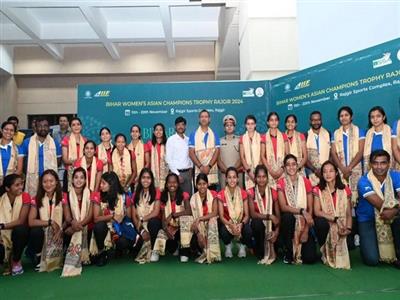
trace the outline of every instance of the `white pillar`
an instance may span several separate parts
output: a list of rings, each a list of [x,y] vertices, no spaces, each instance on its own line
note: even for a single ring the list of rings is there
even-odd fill
[[[239,8],[239,30],[240,52],[240,76],[242,80],[266,80],[276,78],[298,70],[298,37],[296,0],[241,0]]]

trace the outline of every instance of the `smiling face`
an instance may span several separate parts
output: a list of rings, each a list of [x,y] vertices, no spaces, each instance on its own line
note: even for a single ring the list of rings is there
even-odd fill
[[[44,191],[48,194],[51,194],[55,192],[57,184],[57,179],[51,174],[45,174],[43,177],[42,183]]]
[[[103,129],[101,132],[101,133],[100,137],[102,142],[110,142],[111,138],[111,134],[110,133],[107,129]]]
[[[316,113],[316,114],[311,115],[310,122],[311,127],[315,130],[319,130],[321,127],[322,126],[322,122],[321,115]]]
[[[148,172],[144,172],[146,173],[143,173],[140,179],[141,185],[142,183],[143,188],[148,189],[150,186],[152,182],[152,180],[151,176]]]
[[[346,126],[351,124],[352,120],[352,116],[345,110],[343,110],[340,112],[339,119],[340,123],[342,126]]]
[[[72,133],[76,134],[80,134],[82,129],[82,126],[79,120],[73,120],[71,124],[71,129]]]
[[[132,140],[139,140],[141,135],[139,128],[137,126],[133,126],[131,129],[131,133],[130,133]]]
[[[17,178],[12,185],[8,188],[7,187],[5,188],[8,194],[13,196],[15,197],[20,196],[23,192],[24,183],[22,179],[21,178]]]
[[[289,176],[295,176],[297,174],[298,170],[298,164],[294,158],[288,158],[286,162],[284,167],[286,172]]]
[[[75,173],[72,179],[72,184],[75,188],[80,189],[84,187],[86,183],[86,178],[84,173],[79,171]]]
[[[233,134],[235,130],[235,126],[233,121],[227,121],[224,126],[225,132],[228,135]]]
[[[119,151],[123,151],[126,145],[126,141],[124,137],[123,136],[119,136],[116,140],[116,147]]]
[[[297,123],[294,118],[294,117],[290,116],[292,117],[287,118],[286,123],[285,122],[286,129],[291,131],[296,130],[297,124]]]
[[[256,128],[256,122],[252,119],[248,119],[246,122],[245,126],[247,131],[250,132],[254,132]]]
[[[169,176],[168,178],[167,185],[167,189],[170,193],[174,193],[176,192],[178,188],[178,183],[179,185],[177,178],[174,176]]]
[[[90,142],[89,144],[88,142],[84,148],[84,155],[88,158],[93,158],[95,154],[96,150],[96,149],[94,144]]]
[[[175,129],[178,134],[184,134],[186,129],[186,124],[184,122],[180,122],[175,125]]]
[[[8,142],[10,142],[12,140],[15,133],[15,126],[11,124],[7,124],[2,130],[2,134],[4,139]]]
[[[267,173],[263,170],[260,170],[256,175],[255,180],[257,185],[261,187],[265,187],[267,185],[268,179]]]
[[[208,183],[204,180],[201,179],[197,182],[196,187],[200,194],[204,195],[207,191],[208,187]]]
[[[227,185],[231,188],[236,188],[236,187],[238,183],[238,177],[235,171],[231,170],[226,174],[226,179]]]
[[[199,117],[199,124],[204,127],[209,126],[210,122],[210,117],[208,113],[209,112],[202,112]]]
[[[278,128],[279,124],[278,116],[274,115],[271,115],[267,121],[267,124],[270,129],[274,129]]]
[[[390,166],[390,162],[387,158],[386,156],[376,156],[372,162],[370,164],[374,175],[379,176],[386,176],[388,172]]]
[[[371,123],[374,127],[378,127],[384,124],[385,117],[384,116],[379,110],[375,110],[370,113],[370,121]]]
[[[159,125],[155,127],[154,132],[155,137],[158,139],[163,137],[164,130],[163,130],[162,126]]]
[[[331,183],[336,181],[335,180],[337,174],[333,165],[331,164],[325,164],[322,171],[322,175],[324,179],[327,183]]]

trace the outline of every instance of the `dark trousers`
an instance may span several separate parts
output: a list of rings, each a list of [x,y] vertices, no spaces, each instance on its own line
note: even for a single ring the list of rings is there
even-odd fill
[[[33,250],[33,253],[38,254],[40,254],[42,250],[43,246],[44,238],[44,232],[43,227],[32,227],[30,230],[29,244],[29,248]]]
[[[252,231],[251,227],[249,223],[247,223],[242,226],[240,242],[250,248],[252,247]],[[229,244],[233,240],[234,236],[231,234],[223,223],[219,221],[218,223],[218,227],[219,235],[225,245]]]
[[[169,239],[167,240],[166,245],[166,252],[170,253],[174,253],[178,248],[180,244],[180,230],[178,230],[175,234],[173,240]],[[179,248],[179,255],[181,256],[185,256],[189,257],[190,253],[190,248]]]
[[[358,229],[360,237],[360,249],[361,255],[363,262],[367,265],[374,266],[379,263],[379,255],[378,244],[375,225],[375,220],[371,220],[373,221],[361,222],[358,223]],[[391,227],[397,259],[400,260],[400,218],[398,215],[392,223]]]
[[[192,184],[193,180],[192,179],[193,175],[193,170],[191,169],[184,172],[180,172],[180,175],[183,179],[183,183],[181,184],[180,185],[183,191],[189,193],[187,194],[192,195],[193,191],[192,188]]]
[[[102,221],[94,224],[93,232],[99,252],[101,252],[104,248],[104,241],[108,233],[109,229],[106,222]],[[135,242],[124,237],[119,237],[115,242],[115,246],[117,251],[131,250],[133,249]]]
[[[29,236],[29,227],[25,225],[20,225],[18,226],[17,226],[12,229],[11,238],[13,246],[12,251],[12,259],[15,263],[21,260],[22,253],[28,242]],[[5,256],[5,250],[3,245],[0,245],[0,263],[3,263]]]
[[[156,239],[157,237],[158,231],[162,228],[162,224],[160,219],[158,218],[153,218],[149,220],[147,225],[150,236],[151,241],[151,245],[153,248]]]
[[[251,222],[251,227],[255,244],[254,245],[254,249],[255,255],[258,259],[262,259],[264,256],[264,250],[265,230],[265,226],[262,219],[252,219]]]
[[[318,243],[321,246],[325,244],[327,236],[329,232],[330,226],[328,221],[324,218],[320,217],[316,217],[314,220],[315,224],[315,232],[317,237]],[[346,239],[347,239],[347,245],[349,250],[354,248],[354,235],[350,234],[349,234]]]
[[[295,218],[293,214],[285,212],[281,214],[281,225],[280,232],[283,242],[285,255],[288,260],[293,260],[293,244],[292,240],[294,236],[295,224]],[[318,258],[316,251],[316,245],[311,233],[310,231],[309,234],[308,241],[302,244],[302,252],[301,254],[303,263],[307,264],[311,264],[316,262]]]

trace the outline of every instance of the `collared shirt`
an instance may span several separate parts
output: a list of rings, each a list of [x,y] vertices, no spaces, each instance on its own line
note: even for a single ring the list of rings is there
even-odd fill
[[[38,142],[38,162],[39,162],[38,166],[39,176],[45,171],[44,166],[44,160],[45,150],[49,150],[48,149],[44,149],[44,144],[39,141]],[[30,156],[29,155],[29,144],[31,137],[26,139],[25,139],[22,145],[20,146],[19,151],[19,156],[26,157]],[[60,158],[62,154],[61,146],[58,142],[54,141],[55,142],[57,159],[58,158]]]
[[[359,202],[356,208],[356,214],[359,222],[364,222],[371,221],[375,219],[374,206],[365,198],[373,194],[376,194],[371,183],[366,175],[361,177],[358,183],[358,191],[360,198]],[[396,192],[400,192],[400,172],[391,169],[387,175],[391,177],[393,185],[393,190]],[[384,194],[384,184],[381,184],[381,190]],[[394,196],[397,198],[397,195]]]
[[[1,145],[0,143],[1,159],[2,167],[4,174],[6,174],[11,157],[13,144],[13,141],[11,141],[11,142],[5,145]]]
[[[383,131],[379,132],[374,131],[372,139],[371,152],[371,153],[376,150],[384,149],[383,142]],[[394,132],[392,128],[392,138],[396,138],[396,134]]]
[[[345,166],[347,166],[350,164],[351,160],[349,156],[350,154],[349,150],[348,152],[349,147],[349,143],[348,132],[343,131],[343,145],[345,161]],[[359,140],[361,140],[365,139],[365,131],[361,129],[359,129]],[[331,137],[331,143],[333,144],[335,143],[334,136],[333,134]]]
[[[225,136],[220,139],[220,156],[222,161],[225,165],[227,167],[235,166],[240,159],[239,146],[240,137],[236,135],[234,135],[229,139]]]
[[[183,139],[176,133],[168,138],[166,145],[166,160],[171,171],[179,176],[179,170],[191,168],[194,166],[189,156],[189,138],[185,135]]]
[[[65,136],[70,135],[71,132],[69,127],[64,133],[63,133],[59,127],[53,130],[52,136],[54,140],[60,144],[61,144],[61,142]]]

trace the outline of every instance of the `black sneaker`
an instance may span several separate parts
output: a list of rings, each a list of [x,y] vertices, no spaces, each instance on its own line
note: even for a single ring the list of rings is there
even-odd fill
[[[283,259],[283,263],[286,264],[292,264],[293,262],[293,260],[287,256],[285,255]]]
[[[108,260],[108,255],[106,251],[102,252],[98,257],[97,262],[96,260],[96,265],[99,267],[105,266],[107,264]]]

